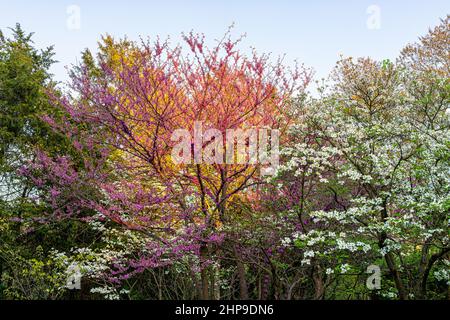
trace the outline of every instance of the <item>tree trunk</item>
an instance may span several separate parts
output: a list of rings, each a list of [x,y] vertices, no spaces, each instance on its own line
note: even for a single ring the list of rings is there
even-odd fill
[[[244,300],[248,299],[248,288],[246,278],[245,266],[243,262],[242,261],[242,257],[237,246],[238,245],[234,245],[234,253],[236,261],[239,280],[240,294],[240,299]]]
[[[450,248],[442,248],[441,251],[432,255],[426,264],[426,266],[423,271],[419,275],[421,276],[420,281],[417,293],[418,298],[420,299],[424,299],[426,298],[427,290],[427,282],[429,274],[433,266],[437,260],[443,257],[448,254],[449,251],[450,253]],[[428,249],[427,252],[428,254]]]
[[[324,296],[325,288],[321,272],[322,268],[318,265],[313,267],[312,278],[313,276],[314,288],[315,289],[314,298],[316,300],[322,300]]]
[[[390,251],[385,256],[385,260],[387,264],[391,274],[393,277],[399,296],[399,300],[407,300],[408,296],[396,266],[394,257]],[[384,223],[388,217],[387,203],[387,199],[384,199],[383,205],[383,209],[381,212],[381,219]],[[380,250],[385,246],[385,242],[387,238],[386,232],[382,232],[379,236],[379,243],[378,243]]]
[[[402,300],[407,300],[408,297],[399,273],[395,265],[394,259],[392,255],[392,253],[388,253],[385,255],[385,259],[387,263],[389,269],[392,275],[397,289],[399,294],[399,299]]]
[[[201,295],[200,299],[203,300],[209,300],[209,285],[208,268],[207,268],[203,265],[206,260],[207,260],[208,256],[208,251],[207,244],[205,243],[203,244],[202,244],[200,248],[200,252],[201,282],[202,289],[201,291]]]

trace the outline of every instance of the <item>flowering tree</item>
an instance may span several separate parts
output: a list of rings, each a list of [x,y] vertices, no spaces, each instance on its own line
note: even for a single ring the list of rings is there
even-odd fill
[[[60,106],[66,115],[58,119],[46,117],[47,121],[54,129],[70,138],[83,159],[84,176],[71,167],[69,158],[50,159],[44,154],[39,155],[41,162],[30,169],[43,173],[44,177],[33,178],[38,183],[46,178],[52,186],[50,194],[55,212],[71,215],[77,212],[77,208],[89,208],[131,229],[140,231],[162,244],[168,245],[175,234],[183,230],[190,235],[193,247],[184,248],[200,255],[203,270],[213,253],[207,244],[224,238],[216,232],[220,226],[227,223],[227,210],[229,203],[244,195],[249,187],[258,185],[260,165],[249,161],[235,163],[224,158],[228,148],[233,148],[234,142],[226,142],[227,130],[262,128],[279,129],[283,132],[291,121],[285,115],[292,93],[303,91],[309,79],[308,71],[298,68],[292,71],[285,68],[280,61],[272,64],[267,56],[258,56],[255,51],[248,58],[236,48],[239,41],[232,41],[228,34],[210,49],[205,45],[203,36],[191,33],[184,36],[189,54],[180,46],[171,47],[168,42],[145,42],[138,44],[125,41],[116,42],[106,36],[96,63],[87,51],[84,56],[85,63],[72,74],[72,95],[54,99],[54,103]],[[194,148],[194,160],[190,156],[187,163],[177,163],[172,160],[173,149],[176,145],[172,135],[181,128],[195,136],[196,123],[203,123],[206,130],[212,128],[219,134],[224,146],[223,157],[212,164],[196,152],[216,142],[217,137],[204,138],[199,147],[192,139],[188,141],[189,151]],[[206,298],[211,295],[206,272],[202,271],[201,297]],[[93,198],[86,195],[89,185],[102,194]],[[243,297],[246,297],[244,273],[240,264]],[[247,137],[243,144],[251,143]],[[98,157],[91,158],[94,151]]]
[[[41,117],[43,126],[67,144],[62,148],[35,150],[32,159],[15,174],[32,191],[28,197],[40,211],[31,221],[58,226],[74,238],[69,241],[44,241],[37,260],[29,261],[25,271],[3,276],[11,289],[9,296],[38,295],[52,285],[50,297],[64,295],[64,270],[76,266],[83,276],[81,297],[99,294],[108,299],[128,298],[187,299],[199,298],[236,299],[356,299],[379,298],[419,299],[448,297],[449,269],[450,156],[449,115],[449,17],[417,42],[406,47],[395,62],[360,58],[342,58],[315,97],[304,92],[311,73],[303,68],[288,69],[278,60],[253,52],[245,56],[228,33],[214,45],[208,46],[203,36],[191,33],[183,36],[183,44],[175,46],[161,40],[136,42],[103,37],[95,58],[88,50],[83,53],[83,62],[72,70],[69,90],[63,94],[55,92],[49,94],[53,108]],[[277,146],[277,137],[268,133],[275,129],[280,131],[281,165],[273,177],[264,176],[266,166],[253,153],[261,151],[261,137],[270,144],[271,153]],[[31,222],[18,217],[18,234],[26,240]],[[31,283],[41,277],[41,288],[20,294],[21,283]],[[381,282],[366,283],[370,272],[380,270]],[[8,230],[10,222],[0,219],[0,230]]]
[[[400,299],[425,298],[428,278],[433,269],[442,278],[441,268],[445,268],[449,249],[448,225],[449,213],[449,127],[448,52],[445,48],[449,35],[448,19],[416,44],[409,46],[402,52],[397,64],[388,61],[376,62],[370,59],[344,59],[339,62],[332,76],[335,83],[322,98],[297,110],[302,121],[293,131],[293,145],[284,151],[289,160],[282,171],[293,173],[296,178],[294,182],[300,185],[299,207],[295,208],[301,224],[305,219],[313,221],[313,226],[294,234],[295,244],[303,250],[304,264],[326,267],[317,284],[320,296],[324,294],[323,280],[336,271],[336,263],[341,264],[340,270],[353,267],[360,270],[378,261],[377,257],[383,258],[389,271],[387,279],[392,279]],[[339,257],[339,252],[344,253],[342,261],[335,261],[330,257]]]

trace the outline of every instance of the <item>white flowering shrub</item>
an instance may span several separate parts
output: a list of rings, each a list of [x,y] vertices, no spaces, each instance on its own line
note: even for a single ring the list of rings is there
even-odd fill
[[[435,41],[434,46],[444,46],[443,34],[449,35],[448,24],[430,33],[420,44],[408,46],[396,63],[388,61],[378,62],[368,59],[341,59],[332,75],[333,84],[321,89],[321,97],[298,105],[295,111],[300,123],[291,129],[292,142],[282,151],[286,161],[278,172],[280,181],[290,188],[295,184],[300,186],[295,209],[303,228],[284,240],[283,244],[287,246],[293,241],[302,254],[301,264],[321,269],[320,281],[325,282],[328,277],[336,273],[346,273],[353,267],[360,272],[373,263],[383,263],[385,283],[392,287],[384,287],[380,295],[386,298],[424,298],[431,271],[438,281],[448,281],[448,272],[442,266],[435,270],[435,266],[447,259],[450,248],[449,228],[450,216],[450,125],[449,102],[450,95],[449,69],[442,64],[421,61],[423,54],[431,54],[430,39]]]

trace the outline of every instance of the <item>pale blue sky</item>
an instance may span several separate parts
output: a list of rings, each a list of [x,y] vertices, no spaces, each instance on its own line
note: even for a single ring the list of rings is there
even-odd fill
[[[347,56],[369,56],[379,59],[395,59],[399,51],[405,44],[415,41],[417,37],[426,33],[429,28],[438,24],[440,19],[450,13],[450,1],[446,0],[377,0],[344,0],[340,1],[322,0],[310,1],[288,0],[183,0],[146,1],[130,0],[124,1],[106,0],[102,1],[70,0],[50,1],[0,0],[0,27],[3,31],[17,22],[21,23],[25,30],[35,32],[34,42],[41,47],[55,45],[56,59],[60,61],[52,70],[58,80],[67,80],[66,66],[76,62],[82,50],[87,47],[95,51],[96,43],[102,34],[107,32],[118,37],[126,35],[133,40],[141,36],[170,36],[173,42],[180,42],[180,32],[196,31],[204,33],[209,39],[216,39],[223,35],[229,25],[235,23],[234,34],[239,35],[246,32],[247,36],[241,47],[247,51],[252,45],[260,52],[271,52],[275,55],[287,54],[286,63],[290,63],[295,59],[315,69],[318,77],[326,76],[341,53]],[[69,5],[78,5],[81,11],[80,30],[71,30],[66,26],[69,15],[66,11]],[[377,5],[381,11],[380,29],[369,29],[366,23],[369,16],[366,9],[372,5]]]

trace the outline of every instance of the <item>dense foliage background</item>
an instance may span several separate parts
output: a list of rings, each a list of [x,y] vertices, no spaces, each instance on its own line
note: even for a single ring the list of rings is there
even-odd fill
[[[164,42],[117,40],[109,36],[102,37],[96,56],[85,50],[82,55],[82,63],[72,69],[70,85],[57,86],[49,73],[54,49],[36,50],[30,36],[17,25],[11,37],[0,36],[0,299],[450,299],[449,225],[450,221],[450,16],[427,34],[402,50],[396,61],[375,61],[370,58],[341,58],[329,78],[317,84],[319,93],[313,96],[306,90],[312,79],[312,71],[300,66],[289,68],[267,56],[254,52],[248,57],[239,50],[239,41],[227,34],[214,46],[208,48],[202,35],[185,34],[183,47]],[[281,164],[274,176],[261,176],[261,164],[175,164],[171,161],[172,133],[179,128],[192,130],[199,119],[208,127],[220,130],[265,127],[280,130]],[[366,286],[373,267],[380,267],[380,286]],[[82,277],[79,291],[67,283],[76,271]]]

